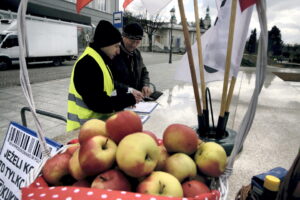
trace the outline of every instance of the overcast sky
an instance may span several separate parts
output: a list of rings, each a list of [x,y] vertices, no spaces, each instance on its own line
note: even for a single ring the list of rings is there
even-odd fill
[[[275,25],[279,28],[281,32],[282,38],[285,44],[300,44],[300,23],[298,22],[300,19],[300,0],[267,0],[267,9],[268,31]],[[215,0],[198,0],[199,12],[200,17],[204,18],[207,6],[209,6],[210,10],[210,15],[213,23],[217,14],[217,12]],[[177,1],[173,0],[167,7],[162,10],[160,14],[162,15],[165,21],[170,20],[170,12],[169,12],[172,7],[175,7],[176,12],[176,16],[178,23],[180,20],[180,16]],[[193,0],[183,0],[185,8],[186,16],[189,21],[194,21],[194,13]],[[141,10],[141,5],[138,0],[133,0],[133,2],[128,6],[128,10],[137,14],[137,10]],[[251,21],[250,28],[249,32],[255,28],[259,31],[259,25],[255,8],[253,14]],[[120,0],[120,10],[123,10],[122,5],[124,0]]]

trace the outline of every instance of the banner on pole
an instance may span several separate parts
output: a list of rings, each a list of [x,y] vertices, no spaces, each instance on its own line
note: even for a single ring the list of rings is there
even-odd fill
[[[217,17],[213,25],[201,36],[202,50],[203,59],[205,76],[205,82],[215,81],[224,79],[225,64],[227,52],[227,46],[229,30],[229,25],[231,9],[231,0],[219,0],[220,9]],[[253,6],[248,7],[242,11],[240,6],[237,6],[235,27],[231,62],[230,77],[234,76],[236,77],[238,73],[243,54],[250,22],[253,10]],[[180,63],[176,71],[175,75],[175,79],[183,81],[191,82],[191,78],[190,71],[188,68],[189,65],[187,55],[186,53],[182,58]],[[195,43],[192,47],[194,61],[197,78],[198,81],[200,81],[197,43]],[[239,3],[242,1],[244,0],[240,0]]]

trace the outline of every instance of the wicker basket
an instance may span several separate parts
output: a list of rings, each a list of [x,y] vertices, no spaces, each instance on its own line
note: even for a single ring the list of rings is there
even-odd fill
[[[168,200],[172,199],[175,200],[220,200],[221,192],[217,190],[212,189],[210,193],[202,194],[193,198],[180,198],[150,195],[124,191],[105,190],[103,189],[81,187],[65,186],[56,186],[58,187],[48,186],[48,185],[41,174],[41,170],[46,162],[47,158],[45,157],[39,166],[33,170],[31,170],[26,181],[27,187],[21,188],[22,194],[22,200],[34,200],[40,199],[55,200],[59,199],[74,200],[81,200],[85,199],[94,200],[99,200],[104,199],[115,200]],[[62,153],[67,149],[68,145],[64,145],[57,153]],[[216,189],[218,182],[213,180],[211,185]]]

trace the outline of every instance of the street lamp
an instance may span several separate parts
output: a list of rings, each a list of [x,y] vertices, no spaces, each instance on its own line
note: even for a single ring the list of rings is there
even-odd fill
[[[173,37],[172,32],[173,28],[173,24],[175,17],[175,8],[172,8],[170,11],[171,17],[170,21],[171,25],[170,34],[170,46],[169,59],[169,63],[172,63],[172,49]]]

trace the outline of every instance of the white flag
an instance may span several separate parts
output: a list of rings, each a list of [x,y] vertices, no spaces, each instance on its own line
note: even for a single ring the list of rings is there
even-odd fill
[[[155,15],[159,14],[159,12],[169,4],[172,0],[125,0],[123,6],[123,8],[125,3],[125,8],[128,10],[140,11],[145,9],[151,15]]]
[[[221,80],[224,78],[225,64],[226,59],[229,28],[230,15],[231,9],[231,0],[220,0],[220,7],[216,21],[212,25],[210,29],[205,32],[201,38],[203,59],[205,75],[205,81],[208,82],[219,80]],[[237,5],[234,36],[231,63],[230,77],[233,76],[237,76],[239,68],[243,54],[250,22],[252,14],[253,6],[249,7],[242,12],[238,0],[238,7]],[[191,78],[188,60],[186,53],[182,58],[180,64],[177,68],[175,75],[175,79],[185,81],[191,82]],[[197,43],[195,43],[192,48],[195,67],[198,82],[200,80],[198,54]]]
[[[172,0],[142,0],[143,3],[146,10],[152,15],[158,14],[161,10],[169,4]]]

